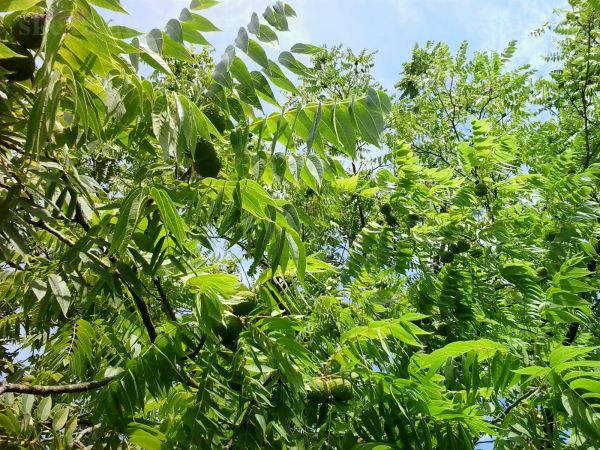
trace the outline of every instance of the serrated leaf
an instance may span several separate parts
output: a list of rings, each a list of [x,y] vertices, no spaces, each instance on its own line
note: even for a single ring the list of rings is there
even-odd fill
[[[168,193],[163,189],[153,188],[149,192],[156,203],[160,212],[162,220],[166,228],[168,229],[178,242],[180,246],[184,246],[187,240],[186,235],[184,222],[178,213]]]
[[[119,253],[128,245],[137,226],[144,206],[147,199],[146,189],[141,188],[136,188],[124,199],[118,214],[118,220],[112,236],[111,246],[109,250],[109,255]]]
[[[50,274],[48,277],[48,282],[56,300],[64,316],[67,317],[68,310],[71,304],[71,294],[69,289],[65,281],[59,275],[55,274]]]

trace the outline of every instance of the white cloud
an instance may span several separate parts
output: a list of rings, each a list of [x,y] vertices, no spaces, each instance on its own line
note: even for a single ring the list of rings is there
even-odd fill
[[[423,19],[422,8],[419,8],[419,1],[415,2],[414,0],[388,0],[396,14],[397,19],[399,24],[413,23],[422,23]]]
[[[290,32],[278,33],[282,49],[287,49],[296,42],[304,42],[316,44],[343,44],[357,50],[364,48],[378,51],[376,74],[388,86],[392,85],[400,71],[402,62],[408,60],[415,42],[423,43],[428,40],[446,41],[455,49],[465,38],[474,50],[502,50],[510,40],[518,39],[518,52],[514,60],[520,64],[528,62],[538,67],[543,65],[543,56],[549,52],[551,43],[549,35],[537,40],[530,36],[530,32],[551,19],[553,8],[566,6],[567,0],[287,0],[298,13],[298,17],[290,21]],[[216,47],[218,56],[235,39],[239,27],[247,25],[252,13],[256,12],[260,15],[275,0],[223,0],[219,6],[198,12],[212,20],[218,26],[223,29],[223,33],[211,33],[206,36]],[[163,26],[169,18],[178,16],[180,9],[188,5],[190,0],[123,0],[125,8],[133,14],[118,21],[147,32],[150,28]],[[270,51],[271,57],[277,57],[277,51]]]

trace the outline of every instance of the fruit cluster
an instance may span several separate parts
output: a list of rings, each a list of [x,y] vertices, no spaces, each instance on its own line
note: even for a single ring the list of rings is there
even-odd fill
[[[232,306],[232,311],[225,316],[223,323],[219,325],[215,331],[224,346],[232,350],[236,349],[239,336],[243,330],[245,321],[243,318],[248,315],[256,306],[256,302],[255,298],[248,298]]]
[[[440,253],[440,261],[445,264],[449,264],[453,262],[456,255],[461,253],[470,252],[471,248],[471,244],[465,240],[460,240],[454,243],[453,243],[448,246],[447,250],[442,249]],[[479,253],[479,256],[470,255],[476,257],[482,256]]]
[[[11,18],[10,25],[11,34],[10,39],[2,41],[1,43],[18,55],[0,59],[0,67],[5,73],[5,77],[8,81],[15,82],[25,81],[33,78],[36,71],[35,60],[30,50],[37,51],[40,49],[43,39],[46,20],[46,16],[45,12],[38,13],[34,12],[27,12]],[[8,20],[5,17],[5,25]]]
[[[313,379],[307,386],[307,398],[316,403],[325,403],[334,400],[342,402],[350,401],[353,397],[352,384],[349,380],[337,377],[328,379],[320,378]]]

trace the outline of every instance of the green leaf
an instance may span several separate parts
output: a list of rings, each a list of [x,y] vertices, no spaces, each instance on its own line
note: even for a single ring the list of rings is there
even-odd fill
[[[4,413],[0,413],[0,427],[5,430],[10,434],[14,436],[18,436],[21,430],[21,426],[19,420],[9,408],[4,410]]]
[[[284,51],[279,56],[278,60],[281,65],[285,67],[292,72],[297,75],[303,76],[307,76],[309,72],[308,68],[294,57],[292,53]]]
[[[382,112],[371,107],[363,100],[359,100],[352,105],[351,112],[357,125],[363,139],[368,143],[378,146],[380,145],[380,137],[383,131],[385,123]]]
[[[508,348],[501,344],[485,339],[471,341],[460,341],[451,343],[442,348],[435,350],[431,354],[420,357],[418,364],[421,369],[429,368],[431,374],[437,371],[445,362],[449,358],[454,358],[470,352],[472,352],[478,356],[479,361],[490,358],[497,352],[508,353]]]
[[[253,71],[251,74],[253,80],[254,86],[256,92],[261,98],[275,106],[278,107],[280,106],[276,99],[274,94],[265,76],[261,73],[257,71]]]
[[[550,366],[554,368],[565,362],[571,361],[581,356],[586,355],[595,350],[598,347],[586,347],[566,346],[562,345],[555,348],[551,353],[549,359]]]
[[[259,28],[259,32],[257,34],[258,39],[263,42],[276,48],[279,42],[278,38],[275,32],[271,28],[264,24],[260,24]]]
[[[248,46],[246,52],[249,57],[265,69],[268,70],[270,62],[263,48],[255,41],[249,38],[247,42]]]
[[[312,45],[308,44],[298,43],[294,45],[293,45],[291,49],[291,52],[301,54],[316,54],[322,51],[322,48],[317,46]]]
[[[316,154],[311,154],[307,156],[303,170],[303,175],[308,175],[316,182],[316,186],[320,187],[323,179],[324,173],[324,168],[322,162]]]
[[[168,36],[175,41],[179,43],[183,43],[183,33],[181,24],[179,20],[174,19],[170,19],[167,23],[165,28],[165,32],[167,36]]]
[[[113,36],[119,39],[129,39],[134,37],[141,36],[143,33],[133,29],[125,26],[116,25],[109,28]]]
[[[355,158],[357,145],[357,142],[355,130],[350,113],[346,107],[338,104],[333,111],[333,126],[338,139],[343,146],[345,153],[352,158]]]
[[[573,393],[568,391],[568,390],[561,395],[562,403],[567,413],[574,423],[576,427],[596,441],[600,441],[600,420],[597,414]]]
[[[301,283],[304,283],[304,278],[306,270],[306,258],[304,244],[298,233],[295,233],[290,230],[286,233],[287,243],[290,250],[290,255],[294,264],[296,268],[296,273]]]
[[[58,81],[60,81],[60,77],[56,78],[56,71],[54,71],[54,65],[60,50],[71,19],[76,4],[70,0],[55,0],[49,4],[44,35],[43,47],[44,55],[42,67],[36,72],[36,83],[42,86],[51,85],[52,89],[47,88],[47,92],[52,92]],[[56,110],[50,109],[48,115],[51,115],[54,121]]]
[[[140,219],[147,197],[147,192],[145,188],[136,188],[128,194],[123,201],[118,216],[118,220],[113,233],[109,254],[121,253],[124,248],[128,245]]]
[[[373,321],[369,325],[356,327],[344,333],[341,338],[341,342],[347,342],[355,340],[382,340],[388,337],[392,337],[404,343],[415,346],[421,346],[416,334],[426,334],[423,330],[413,325],[411,328],[407,323],[425,317],[421,315],[414,315],[412,316],[407,316],[401,319],[393,319],[377,321]]]
[[[62,89],[61,78],[59,72],[52,72],[48,81],[40,93],[36,97],[35,103],[29,116],[25,149],[27,152],[37,158],[40,153],[46,144],[55,124],[57,111],[60,103],[60,94]]]
[[[274,6],[268,6],[262,16],[267,20],[267,22],[275,28],[280,31],[288,31],[289,29],[287,20],[284,11],[279,10]]]
[[[60,431],[65,425],[67,421],[70,410],[69,406],[57,406],[54,410],[53,414],[52,427],[53,431]]]
[[[322,107],[320,103],[319,103],[313,119],[313,122],[309,132],[306,144],[307,153],[310,153],[313,144],[317,135],[322,116]]]
[[[127,436],[130,443],[136,445],[145,450],[161,450],[166,439],[163,433],[152,427],[139,423],[131,423],[128,427],[126,431]]]
[[[18,54],[2,43],[0,41],[0,59],[10,58],[19,57],[23,57],[23,55]]]
[[[91,4],[93,4],[99,7],[109,10],[126,14],[126,12],[122,7],[119,0],[89,0]]]
[[[29,415],[31,414],[32,409],[35,399],[34,395],[32,394],[23,394],[21,400],[21,404],[23,413]]]
[[[221,30],[208,19],[200,15],[192,13],[186,8],[182,10],[179,19],[180,21],[185,22],[194,29],[200,32],[217,32]]]
[[[219,273],[217,274],[212,274],[200,275],[189,279],[188,284],[198,289],[199,292],[207,294],[216,293],[225,298],[229,298],[238,293],[241,288],[241,284],[235,275]]]
[[[59,275],[55,274],[49,274],[48,277],[48,283],[53,294],[64,316],[67,317],[67,315],[72,299],[71,293],[65,281]]]
[[[293,94],[298,94],[298,91],[296,87],[285,75],[281,70],[277,64],[269,60],[265,73],[271,82],[282,89],[287,91]]]
[[[546,367],[534,366],[524,368],[515,370],[513,372],[518,374],[528,376],[528,380],[535,378],[542,378],[546,377],[549,373],[551,369]]]
[[[42,398],[38,404],[36,412],[36,416],[39,421],[43,422],[47,420],[50,414],[52,407],[52,396],[48,396]]]
[[[183,35],[183,40],[190,43],[199,45],[208,46],[212,45],[204,37],[204,36],[195,29],[188,22],[184,22],[181,24]]]
[[[192,0],[189,8],[192,10],[198,10],[207,9],[219,4],[219,0]]]
[[[163,189],[153,187],[149,192],[156,203],[160,212],[164,225],[176,239],[180,246],[184,246],[187,240],[184,223],[181,217],[178,213],[168,193]]]
[[[168,35],[165,34],[163,44],[163,53],[165,57],[170,57],[180,61],[185,61],[189,63],[195,62],[183,44],[174,39]],[[181,34],[181,40],[183,40],[183,34]]]
[[[40,0],[0,0],[0,11],[5,12],[16,11],[28,9],[36,5]]]

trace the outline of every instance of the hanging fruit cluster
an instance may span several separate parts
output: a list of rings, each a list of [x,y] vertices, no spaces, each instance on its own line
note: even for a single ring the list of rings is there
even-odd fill
[[[40,12],[27,12],[19,14],[15,16],[9,15],[2,18],[2,28],[1,43],[17,55],[0,59],[0,68],[4,77],[9,81],[14,82],[19,82],[33,79],[36,68],[34,56],[31,51],[38,52],[42,44],[46,19],[46,13],[42,11]]]
[[[316,403],[325,403],[334,400],[341,402],[345,402],[349,401],[353,398],[352,383],[346,379],[337,377],[328,379],[320,378],[315,378],[307,385],[307,399]]]

